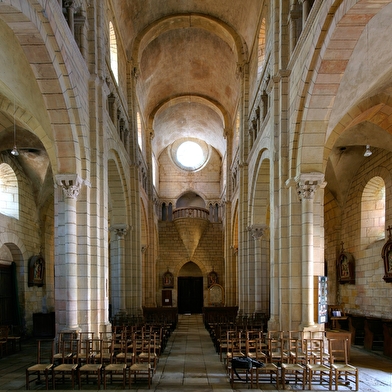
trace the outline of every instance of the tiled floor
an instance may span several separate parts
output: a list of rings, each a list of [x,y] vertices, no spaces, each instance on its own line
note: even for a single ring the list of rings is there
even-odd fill
[[[201,315],[180,315],[177,329],[173,333],[163,354],[160,359],[156,373],[153,378],[151,390],[163,392],[178,391],[186,391],[205,392],[214,391],[227,392],[232,390],[223,365],[214,349],[211,339],[203,324]],[[359,368],[360,392],[392,392],[392,360],[373,353],[369,353],[356,347],[351,348],[351,363]],[[32,342],[24,344],[21,352],[0,359],[0,390],[16,390],[25,389],[25,368],[35,361],[35,346]],[[148,390],[147,383],[143,382],[131,385],[133,390]],[[250,385],[243,383],[234,383],[234,391],[247,390]],[[263,384],[260,390],[267,391],[276,391],[275,385]],[[89,386],[83,385],[82,389],[96,390],[96,385],[89,384]],[[352,390],[352,385],[342,386],[338,390]],[[33,389],[44,389],[43,385],[31,385]],[[289,385],[285,389],[297,390],[301,388]],[[72,385],[66,383],[61,387],[70,390]],[[326,387],[316,387],[315,389],[321,391],[327,391]],[[122,388],[117,384],[113,384],[117,390]]]

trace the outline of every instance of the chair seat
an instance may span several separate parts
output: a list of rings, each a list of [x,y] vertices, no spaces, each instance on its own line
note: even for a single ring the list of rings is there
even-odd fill
[[[67,353],[64,353],[64,355],[61,353],[57,353],[53,355],[54,359],[62,359],[64,357],[66,359],[68,359],[72,357],[73,355],[73,353],[71,352]]]
[[[108,371],[112,372],[121,371],[127,368],[127,365],[124,363],[121,363],[117,364],[110,364],[106,366],[105,366],[104,370],[108,372]]]
[[[258,372],[262,371],[261,372],[265,370],[266,371],[271,371],[269,370],[275,371],[279,368],[278,367],[275,363],[265,363],[265,365],[261,368],[256,368],[256,369]]]
[[[331,369],[327,366],[322,364],[309,364],[307,365],[308,369],[309,369],[313,371],[328,371]]]
[[[50,370],[53,366],[53,364],[36,364],[26,369],[30,372],[37,371],[41,371]]]
[[[148,362],[144,363],[136,363],[130,366],[130,370],[133,371],[144,371],[152,369],[150,363],[146,363]]]
[[[102,365],[100,364],[84,364],[80,369],[80,371],[92,372],[100,370],[102,367]]]
[[[151,353],[149,354],[144,352],[139,354],[139,358],[144,359],[150,358],[154,359],[152,358],[157,358],[157,354],[155,353]]]
[[[332,363],[332,368],[336,370],[342,371],[346,371],[351,372],[358,370],[353,366],[348,364],[342,363],[343,364],[334,363],[333,365]]]
[[[285,370],[293,370],[291,371],[298,370],[304,370],[304,366],[300,365],[301,364],[289,363],[283,363],[282,366]]]
[[[61,372],[65,371],[65,372],[69,371],[76,370],[78,366],[77,364],[60,364],[53,369],[56,371]]]

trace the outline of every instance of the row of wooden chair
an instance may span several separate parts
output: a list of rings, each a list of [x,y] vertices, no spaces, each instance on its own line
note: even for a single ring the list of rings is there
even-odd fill
[[[358,369],[348,363],[348,339],[327,339],[323,336],[313,337],[309,334],[304,338],[304,334],[298,331],[288,332],[274,331],[264,334],[260,331],[226,331],[226,352],[224,360],[232,386],[238,379],[236,372],[240,371],[252,385],[259,387],[259,382],[275,383],[278,389],[281,384],[284,390],[289,383],[301,384],[303,390],[307,386],[312,390],[312,385],[326,383],[331,390],[333,385],[336,391],[341,379],[346,383],[353,382],[357,391],[359,382]],[[248,369],[233,369],[232,362],[233,357],[249,357],[263,363],[264,367]]]
[[[50,377],[54,390],[57,382],[61,381],[64,383],[65,379],[70,379],[73,389],[77,381],[80,390],[84,381],[88,383],[92,378],[99,389],[102,383],[105,390],[108,380],[111,384],[116,380],[122,381],[123,389],[129,381],[129,385],[138,378],[146,379],[149,389],[155,371],[162,348],[161,334],[158,328],[144,326],[140,329],[129,329],[123,328],[110,333],[99,333],[99,338],[95,338],[93,333],[85,332],[78,334],[72,332],[59,334],[56,345],[54,340],[47,341],[39,340],[37,344],[37,363],[26,369],[26,389],[29,389],[30,382],[45,380],[45,385],[48,390]],[[46,348],[47,353],[43,354]]]

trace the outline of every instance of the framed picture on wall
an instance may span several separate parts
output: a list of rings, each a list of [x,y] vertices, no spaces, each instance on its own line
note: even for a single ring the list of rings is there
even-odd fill
[[[344,284],[355,284],[355,261],[353,256],[351,253],[344,251],[342,246],[342,250],[337,260],[337,267],[338,279],[339,283]]]
[[[169,270],[163,274],[162,283],[163,288],[173,288],[174,286],[174,278],[172,273]]]
[[[388,226],[389,235],[389,239],[388,240],[384,245],[382,249],[381,255],[383,259],[384,263],[384,271],[385,273],[383,278],[385,282],[392,282],[392,242],[391,233],[392,227]]]

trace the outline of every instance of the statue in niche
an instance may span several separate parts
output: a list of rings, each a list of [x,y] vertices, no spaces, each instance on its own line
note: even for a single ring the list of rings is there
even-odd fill
[[[338,257],[337,262],[338,281],[342,284],[355,284],[355,261],[353,256],[351,253],[344,251],[343,245],[343,241],[341,244],[341,251]]]

